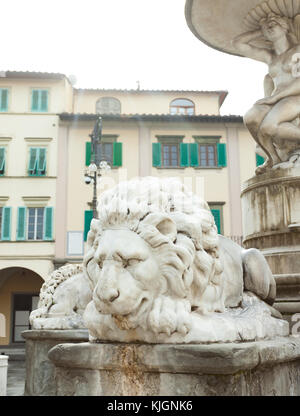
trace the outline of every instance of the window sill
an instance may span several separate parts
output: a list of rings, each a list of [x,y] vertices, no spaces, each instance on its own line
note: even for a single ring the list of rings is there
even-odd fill
[[[221,170],[225,167],[217,167],[219,166],[213,167],[202,167],[204,166],[200,167],[201,166],[197,167],[193,167],[194,169],[199,170]]]
[[[54,240],[0,240],[0,243],[53,243],[56,241]]]
[[[186,167],[153,167],[160,170],[182,170],[186,169]]]

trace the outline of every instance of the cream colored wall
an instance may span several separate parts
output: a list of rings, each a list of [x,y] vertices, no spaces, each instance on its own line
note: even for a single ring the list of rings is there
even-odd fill
[[[225,202],[223,209],[224,235],[230,235],[230,226],[229,205],[230,199],[228,189],[228,175],[227,168],[211,169],[201,169],[192,167],[176,169],[168,169],[151,167],[151,176],[164,177],[175,177],[179,179],[195,193],[209,202]],[[176,125],[174,124],[171,129],[168,125],[158,127],[154,127],[151,131],[151,143],[157,142],[156,135],[173,135],[184,136],[183,143],[195,143],[193,136],[221,136],[220,143],[226,143],[226,132],[225,128],[214,126],[207,126],[200,129],[198,125],[192,128],[193,125]]]
[[[8,345],[10,342],[10,336],[12,320],[12,295],[18,293],[34,293],[38,294],[40,290],[42,283],[42,279],[35,275],[29,270],[24,270],[22,275],[20,271],[16,271],[16,273],[7,280],[0,289],[0,314],[4,315],[6,319],[6,329],[5,327],[6,336],[0,338],[0,345]],[[1,277],[1,269],[0,271],[0,279]]]
[[[26,115],[0,114],[0,146],[7,146],[6,169],[6,176],[10,177],[19,176],[27,176],[29,149],[32,146],[47,146],[47,176],[55,177],[57,173],[57,150],[58,116],[50,115]],[[11,139],[6,145],[5,139]]]
[[[56,203],[57,148],[58,117],[53,115],[30,115],[0,114],[0,146],[6,146],[6,163],[5,176],[0,178],[0,197],[8,198],[2,205],[11,207],[11,242],[0,242],[0,268],[17,266],[33,268],[44,280],[53,269],[54,249],[55,243],[43,241],[16,241],[18,207],[27,206],[28,202],[23,199],[24,197],[45,198],[44,205],[54,207],[54,222],[57,214],[55,209]],[[27,171],[30,146],[47,146],[47,177],[29,177]],[[53,238],[55,238],[55,230],[53,226]]]
[[[84,91],[76,90],[74,92],[74,113],[95,113],[97,100],[102,97],[113,97],[118,99],[121,103],[121,114],[170,114],[170,102],[177,98],[186,98],[192,100],[195,104],[195,114],[207,114],[212,115],[219,114],[219,94],[192,93],[170,92],[152,93],[154,92],[121,92],[115,91],[109,92],[85,90]]]
[[[31,93],[32,89],[49,89],[48,113],[54,113],[54,114],[66,111],[71,111],[72,106],[70,103],[70,96],[71,92],[69,87],[66,84],[67,81],[63,80],[53,80],[37,79],[1,78],[0,76],[0,88],[9,88],[9,95],[8,112],[17,113],[31,113]]]
[[[80,123],[80,125],[72,124],[69,129],[68,150],[68,176],[67,231],[83,231],[84,227],[84,211],[91,209],[87,202],[92,202],[93,194],[93,189],[92,184],[86,185],[84,181],[84,173],[86,169],[85,162],[85,145],[90,139],[89,135],[93,129],[94,123]],[[105,123],[103,130],[103,134],[113,134],[118,135],[117,141],[123,143],[123,166],[119,168],[115,168],[111,169],[110,173],[103,175],[98,182],[98,194],[114,186],[121,181],[125,181],[134,177],[138,176],[138,129],[133,123],[126,123],[126,125],[118,126],[112,123]]]
[[[247,180],[251,178],[255,174],[256,162],[256,143],[246,128],[239,128],[240,150],[240,167],[241,185]]]

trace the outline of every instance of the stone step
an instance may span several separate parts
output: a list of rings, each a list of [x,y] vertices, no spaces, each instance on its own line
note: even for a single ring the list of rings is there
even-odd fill
[[[9,347],[0,347],[0,355],[6,355],[9,357],[9,361],[24,361],[25,359],[25,348],[23,347],[18,348],[14,348],[7,346]]]
[[[285,302],[275,302],[273,306],[283,314],[291,314],[291,315],[295,314],[300,313],[300,302],[287,302],[283,301]]]
[[[277,286],[292,285],[299,285],[300,287],[300,273],[296,273],[294,274],[277,274],[273,275],[275,279]]]

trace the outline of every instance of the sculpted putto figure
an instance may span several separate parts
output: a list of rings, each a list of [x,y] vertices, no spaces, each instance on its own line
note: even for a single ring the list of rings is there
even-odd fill
[[[107,340],[129,342],[134,341],[153,342],[218,342],[250,340],[288,333],[287,323],[271,316],[279,314],[270,305],[274,301],[276,289],[274,279],[262,254],[256,250],[244,250],[230,240],[218,235],[212,214],[204,201],[187,191],[179,181],[154,178],[144,178],[123,183],[102,194],[98,208],[99,219],[92,221],[88,237],[89,249],[84,259],[84,269],[93,290],[92,299],[84,313],[84,320],[90,334],[90,341]]]
[[[294,20],[270,12],[268,15],[260,20],[258,29],[241,34],[233,42],[236,50],[245,56],[266,63],[269,67],[269,72],[265,79],[265,98],[257,101],[249,112],[244,116],[244,121],[255,140],[267,156],[265,163],[257,169],[256,174],[263,173],[274,165],[287,161],[292,158],[298,160],[295,154],[300,154],[300,129],[298,125],[298,117],[300,113],[300,75],[298,66],[300,49],[299,40],[299,14]],[[257,46],[260,39],[266,41],[265,46]]]

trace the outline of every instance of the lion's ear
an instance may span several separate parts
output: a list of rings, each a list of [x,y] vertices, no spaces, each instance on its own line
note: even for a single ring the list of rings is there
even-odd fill
[[[171,218],[164,214],[156,213],[152,213],[154,214],[149,214],[146,218],[145,222],[154,226],[155,226],[160,233],[169,238],[173,242],[175,241],[177,234],[177,227],[175,223]]]

